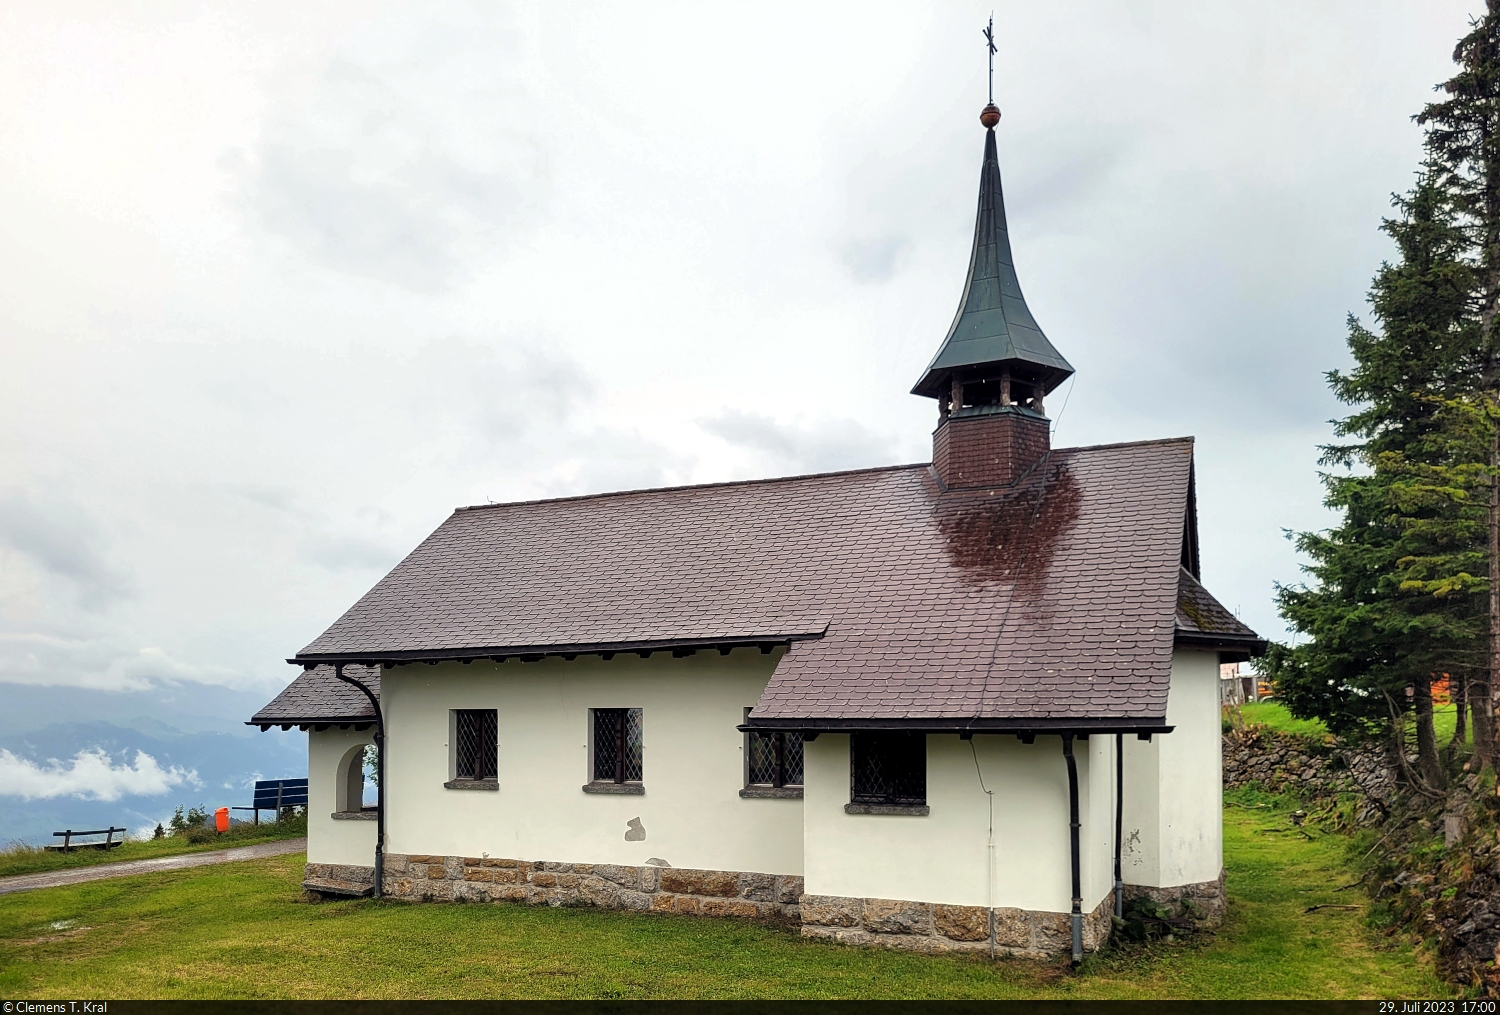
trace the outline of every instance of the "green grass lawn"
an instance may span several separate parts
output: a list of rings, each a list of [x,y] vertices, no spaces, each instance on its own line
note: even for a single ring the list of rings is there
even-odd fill
[[[1327,729],[1320,719],[1305,720],[1294,718],[1280,702],[1273,700],[1247,703],[1239,707],[1246,724],[1261,724],[1280,731],[1319,736],[1327,734]],[[1453,737],[1456,729],[1456,706],[1450,704],[1434,706],[1434,725],[1439,747],[1446,747]]]
[[[1246,724],[1260,724],[1275,730],[1306,735],[1320,736],[1327,734],[1327,729],[1320,719],[1305,720],[1293,718],[1284,705],[1274,700],[1247,703],[1240,706],[1240,712]]]
[[[132,840],[110,850],[82,849],[66,853],[48,851],[40,847],[17,843],[0,850],[0,877],[109,863],[151,859],[159,857],[207,851],[306,836],[306,817],[296,817],[277,822],[232,825],[229,832],[200,843],[189,842],[185,837],[171,836],[160,839]]]
[[[165,872],[0,897],[0,997],[158,998],[1437,998],[1454,996],[1406,946],[1387,947],[1367,929],[1361,911],[1304,909],[1317,903],[1364,906],[1359,890],[1335,891],[1353,879],[1346,865],[1347,838],[1284,834],[1291,801],[1239,792],[1226,810],[1226,854],[1232,908],[1223,929],[1193,942],[1139,946],[1091,958],[1077,974],[1058,964],[910,955],[805,942],[791,932],[728,920],[494,905],[413,904],[354,901],[313,905],[300,900],[301,855],[189,871]]]

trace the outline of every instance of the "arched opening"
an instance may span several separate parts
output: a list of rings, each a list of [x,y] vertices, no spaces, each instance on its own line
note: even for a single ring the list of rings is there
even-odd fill
[[[350,748],[341,759],[338,766],[336,778],[337,792],[336,797],[338,812],[360,812],[366,808],[366,771],[368,766],[373,772],[374,745],[362,744]]]

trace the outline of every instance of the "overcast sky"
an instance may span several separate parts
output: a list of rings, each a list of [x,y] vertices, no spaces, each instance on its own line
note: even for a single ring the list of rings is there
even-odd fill
[[[273,4],[36,3],[0,5],[0,682],[129,687],[160,676],[274,691],[294,674],[282,661],[317,635],[457,505],[928,460],[935,405],[907,394],[952,321],[969,255],[983,137],[985,4]],[[1412,116],[1430,97],[1477,2],[1002,3],[995,8],[1000,155],[1019,275],[1034,314],[1078,376],[1048,400],[1060,446],[1195,435],[1205,582],[1264,635],[1285,636],[1271,601],[1273,582],[1298,580],[1298,559],[1281,531],[1326,526],[1314,461],[1337,413],[1321,374],[1345,363],[1344,324],[1389,248],[1377,225],[1421,158]]]

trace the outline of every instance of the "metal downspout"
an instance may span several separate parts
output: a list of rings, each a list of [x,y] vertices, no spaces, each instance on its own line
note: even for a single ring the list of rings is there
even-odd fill
[[[994,959],[996,952],[995,888],[995,872],[996,850],[993,815],[993,792],[987,789],[978,760],[972,733],[961,735],[961,739],[966,739],[970,747],[981,789],[987,796],[988,811],[987,858],[987,884],[988,940],[990,957]]]
[[[1116,784],[1114,854],[1114,916],[1123,919],[1122,841],[1123,813],[1123,734],[1117,733],[1115,742]]]
[[[1073,733],[1062,733],[1063,752],[1067,766],[1069,789],[1072,909],[1071,914],[1072,962],[1075,966],[1081,963],[1083,956],[1080,851],[1080,824],[1077,767],[1073,749]]]
[[[343,663],[336,663],[333,668],[336,678],[359,689],[370,702],[375,712],[376,724],[374,740],[377,751],[377,837],[375,847],[373,897],[379,899],[383,894],[383,847],[385,836],[385,801],[386,781],[383,715],[378,699],[362,682],[343,674]]]

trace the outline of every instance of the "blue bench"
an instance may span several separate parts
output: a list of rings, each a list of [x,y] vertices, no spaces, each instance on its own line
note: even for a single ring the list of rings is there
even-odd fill
[[[271,810],[279,816],[284,808],[308,805],[308,778],[295,779],[260,780],[255,783],[252,806],[237,806],[231,809],[240,810],[252,810],[254,814],[254,821],[258,826],[260,810]]]

